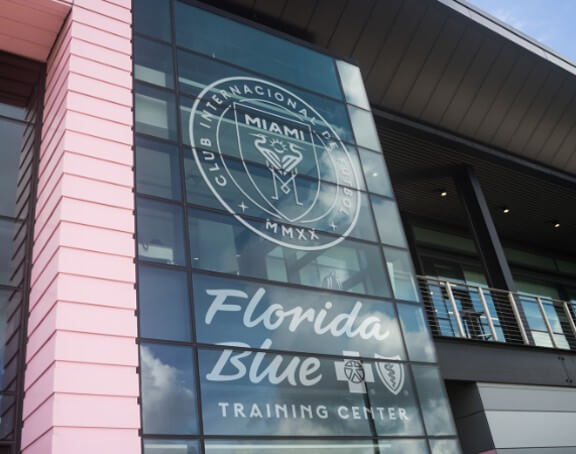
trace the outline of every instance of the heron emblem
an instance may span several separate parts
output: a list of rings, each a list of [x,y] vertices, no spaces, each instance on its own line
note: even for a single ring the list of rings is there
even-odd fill
[[[295,179],[297,175],[297,166],[303,160],[302,148],[293,142],[287,142],[277,138],[271,138],[265,134],[257,133],[252,133],[255,138],[254,145],[258,151],[265,158],[268,168],[272,175],[274,191],[273,200],[279,200],[279,189],[282,193],[287,195],[291,193],[294,195],[295,203],[300,206],[302,205],[298,197],[297,187]]]

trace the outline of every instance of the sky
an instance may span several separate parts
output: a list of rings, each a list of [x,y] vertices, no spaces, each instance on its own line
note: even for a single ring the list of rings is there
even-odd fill
[[[576,63],[576,0],[468,0],[468,2],[543,44],[565,58]]]

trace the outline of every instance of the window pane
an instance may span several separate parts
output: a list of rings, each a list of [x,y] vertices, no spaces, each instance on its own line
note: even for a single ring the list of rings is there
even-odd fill
[[[256,29],[180,2],[175,2],[176,38],[178,44],[214,58],[250,68],[258,72],[290,82],[325,94],[340,99],[341,94],[333,60],[327,56]]]
[[[428,435],[434,436],[449,435],[455,435],[455,430],[448,401],[443,390],[444,384],[437,367],[431,366],[412,365],[412,371],[413,371],[421,407],[423,412],[425,425]]]
[[[400,247],[406,247],[406,242],[400,217],[395,202],[372,195],[371,199],[375,217],[381,242],[387,244]]]
[[[135,131],[141,133],[151,135],[165,139],[176,140],[176,121],[175,98],[172,93],[139,84],[135,84]]]
[[[210,103],[213,107],[207,107],[209,102],[204,102],[199,105],[196,116],[202,115],[206,112],[213,113],[215,117],[223,117],[219,124],[224,127],[218,136],[221,143],[220,148],[230,155],[237,156],[234,152],[238,145],[237,126],[241,132],[247,129],[251,132],[266,132],[269,136],[270,130],[265,130],[261,123],[248,127],[241,121],[236,121],[239,115],[246,112],[250,114],[259,111],[259,117],[270,125],[280,117],[293,121],[292,125],[299,123],[309,130],[315,137],[315,146],[319,148],[323,146],[320,139],[322,132],[326,126],[330,126],[341,141],[350,144],[354,144],[354,138],[344,104],[292,88],[287,88],[284,92],[288,97],[288,93],[298,96],[299,100],[295,98],[289,98],[297,103],[297,111],[280,110],[277,104],[262,103],[256,97],[242,96],[242,103],[216,98],[221,102],[221,106],[217,106],[214,102]],[[190,146],[189,126],[190,116],[195,100],[183,96],[180,105],[182,128],[182,142]],[[297,112],[303,109],[309,110],[311,106],[316,112],[309,113],[317,120],[301,122],[302,116]],[[254,89],[258,82],[251,81],[250,89]],[[281,134],[271,134],[280,139],[286,137]],[[255,110],[243,106],[248,104],[253,105]],[[225,85],[218,85],[217,91],[221,91]],[[231,103],[236,109],[226,109]],[[249,86],[235,83],[235,87]],[[287,124],[285,120],[281,120],[280,125]],[[228,98],[233,99],[231,95],[227,94]],[[247,159],[251,159],[250,155]]]
[[[180,199],[181,195],[180,174],[180,169],[178,151],[176,146],[139,137],[136,137],[135,145],[136,151],[136,186],[137,192],[172,199]]]
[[[143,344],[140,349],[140,363],[141,367],[143,432],[147,434],[164,434],[191,435],[198,433],[196,402],[197,402],[195,382],[194,356],[192,347],[184,347],[150,344]]]
[[[140,33],[152,36],[156,38],[168,41],[171,35],[170,28],[170,11],[169,0],[137,0],[133,2],[133,12],[134,30]]]
[[[331,435],[378,436],[396,435],[419,436],[423,431],[412,385],[409,368],[403,363],[363,361],[352,358],[341,358],[333,359],[233,350],[214,350],[199,350],[199,363],[201,382],[204,429],[206,435],[246,435],[327,436]]]
[[[5,353],[7,329],[7,319],[8,315],[7,310],[9,304],[9,300],[10,296],[13,292],[12,290],[6,290],[0,289],[0,389],[4,389],[4,386],[8,384],[4,382]]]
[[[290,249],[278,246],[254,233],[231,216],[194,210],[190,210],[190,243],[193,266],[208,270],[275,280],[281,280],[315,287],[332,288],[379,296],[389,296],[390,292],[386,282],[383,278],[384,270],[377,246],[345,240],[330,248],[318,251],[304,251]],[[263,222],[245,219],[248,225],[253,225],[255,229],[263,229]]]
[[[430,440],[431,449],[433,454],[459,454],[461,453],[458,442],[457,440],[451,440]]]
[[[396,298],[411,301],[419,301],[419,297],[416,286],[414,273],[413,273],[411,260],[407,251],[390,248],[383,248],[386,260],[387,269],[392,281],[393,292]]]
[[[151,41],[138,36],[134,36],[134,77],[139,80],[164,87],[173,88],[174,84],[173,77],[173,69],[172,50],[170,46]]]
[[[410,360],[415,361],[432,362],[436,361],[434,348],[423,313],[422,309],[416,305],[406,304],[399,304],[397,305],[408,353]]]
[[[138,252],[139,258],[143,259],[171,264],[177,264],[181,265],[185,264],[185,252],[183,232],[183,220],[180,206],[171,205],[149,200],[139,199],[137,203]]]
[[[359,152],[362,165],[367,185],[370,192],[381,195],[392,197],[392,189],[387,169],[382,154],[360,149]]]
[[[429,453],[425,440],[381,440],[377,445],[369,441],[359,440],[291,440],[207,440],[206,445],[206,454],[259,454],[264,452],[268,454],[316,454],[320,453],[333,454],[423,454]],[[452,454],[450,451],[445,454]]]
[[[366,93],[360,69],[356,66],[341,60],[336,61],[336,62],[345,96],[348,103],[352,104],[365,109],[370,109],[370,105]]]
[[[181,440],[163,440],[144,439],[144,454],[200,454],[201,452],[199,441]]]
[[[348,106],[348,108],[354,133],[358,146],[370,149],[377,151],[381,151],[380,143],[379,140],[374,122],[374,119],[371,112],[353,107],[354,106]]]
[[[256,349],[271,342],[270,349],[341,355],[343,351],[354,351],[365,357],[371,358],[375,355],[398,359],[406,359],[399,328],[392,303],[331,293],[290,288],[194,273],[193,280],[195,314],[198,341],[202,343],[226,344],[231,340],[245,343]],[[300,319],[298,315],[303,313],[309,316]]]
[[[187,274],[183,271],[166,269],[140,265],[138,278],[139,294],[139,312],[140,336],[146,338],[155,338],[168,340],[191,341],[191,325],[187,279]]]
[[[218,187],[218,195],[232,207],[242,207],[239,211],[247,216],[269,219],[275,214],[267,203],[251,203],[250,199],[260,200],[262,194],[273,195],[276,200],[273,204],[283,213],[295,218],[301,208],[295,201],[293,189],[287,194],[279,190],[270,169],[262,165],[251,164],[234,159],[226,160],[227,171],[233,183]],[[356,209],[344,210],[333,209],[328,215],[322,216],[326,211],[327,205],[326,200],[340,207],[344,198],[353,198],[360,206],[355,226],[347,236],[377,242],[375,226],[367,195],[358,191],[347,190],[345,194],[343,186],[320,183],[312,178],[296,177],[299,202],[307,207],[313,204],[315,199],[322,199],[308,213],[307,218],[319,218],[314,224],[315,230],[337,235],[344,232],[334,230],[333,226],[348,225],[353,224]],[[227,209],[217,198],[207,185],[194,160],[189,158],[185,162],[187,187],[187,199],[189,203],[223,210]],[[292,221],[292,225],[309,228],[309,222]],[[240,193],[239,187],[245,190],[245,194]]]
[[[519,296],[520,302],[529,326],[532,329],[543,331],[547,331],[547,328],[543,318],[539,307],[535,299],[531,297],[523,296]]]
[[[0,102],[0,115],[6,117],[19,120],[25,120],[26,116],[26,109],[22,107]]]
[[[0,118],[0,137],[2,142],[0,146],[0,215],[10,216],[13,217],[16,213],[17,183],[20,172],[19,171],[20,156],[25,126],[23,123]]]
[[[17,222],[0,219],[0,284],[11,285],[11,276],[13,271],[13,266],[11,258],[13,250],[13,246],[12,242],[18,226]]]

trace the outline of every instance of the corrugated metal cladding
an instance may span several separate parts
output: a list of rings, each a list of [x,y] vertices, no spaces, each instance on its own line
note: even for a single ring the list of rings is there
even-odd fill
[[[214,5],[245,16],[304,39],[360,64],[371,102],[377,106],[454,132],[492,146],[510,151],[524,157],[576,174],[576,79],[574,67],[509,31],[496,32],[491,21],[455,3],[460,11],[435,0],[204,0]]]

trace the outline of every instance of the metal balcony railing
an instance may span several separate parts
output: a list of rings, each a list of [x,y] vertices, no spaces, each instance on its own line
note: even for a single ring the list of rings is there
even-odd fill
[[[454,337],[493,342],[500,342],[572,350],[576,350],[576,303],[558,300],[547,297],[512,292],[480,286],[469,285],[460,282],[443,280],[425,276],[418,276],[419,289],[423,299],[433,334],[437,336]]]

